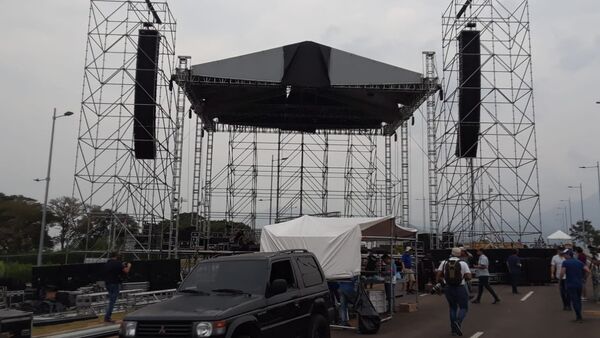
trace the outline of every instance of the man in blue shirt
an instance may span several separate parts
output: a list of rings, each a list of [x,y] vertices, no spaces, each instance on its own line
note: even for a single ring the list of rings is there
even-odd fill
[[[590,272],[587,266],[577,259],[573,259],[573,250],[565,250],[565,256],[566,260],[562,263],[561,278],[566,277],[565,282],[566,288],[574,311],[576,315],[576,322],[580,323],[583,322],[581,311],[582,307],[581,300],[584,276],[585,274]]]
[[[518,250],[514,249],[512,253],[507,260],[507,265],[512,287],[512,294],[519,294],[517,287],[520,279],[521,269],[522,264],[520,259],[518,255]]]
[[[406,292],[410,294],[411,293],[416,292],[412,288],[415,281],[416,281],[413,268],[412,267],[411,247],[407,247],[404,253],[401,258],[402,264],[402,270],[404,277],[406,281]]]

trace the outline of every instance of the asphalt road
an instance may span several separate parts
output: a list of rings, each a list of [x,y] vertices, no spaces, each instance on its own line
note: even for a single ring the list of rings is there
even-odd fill
[[[473,338],[564,338],[568,337],[585,338],[600,338],[600,305],[590,302],[583,302],[584,323],[574,323],[575,316],[573,312],[566,312],[562,310],[562,305],[556,285],[527,287],[521,287],[518,295],[512,295],[510,286],[493,286],[501,299],[499,304],[493,305],[491,296],[485,291],[481,304],[469,304],[469,312],[463,324],[464,337]],[[450,337],[450,333],[447,304],[443,296],[426,295],[419,298],[419,308],[417,312],[409,313],[396,313],[392,320],[382,324],[380,333],[373,337],[382,338],[427,338]],[[358,337],[356,332],[336,329],[332,331],[332,338]],[[591,296],[591,286],[588,290]]]

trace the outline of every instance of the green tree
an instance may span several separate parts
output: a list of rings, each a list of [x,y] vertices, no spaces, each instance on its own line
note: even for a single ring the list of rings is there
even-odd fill
[[[113,243],[115,248],[118,249],[124,245],[123,236],[125,232],[130,233],[135,235],[139,233],[140,227],[132,216],[122,213],[115,212],[109,209],[103,209],[99,206],[88,206],[86,211],[78,221],[74,230],[73,241],[75,248],[83,250],[108,250],[109,240],[111,228],[113,232],[112,237],[117,237],[117,242]]]
[[[61,250],[64,250],[71,244],[72,240],[81,235],[77,226],[78,222],[82,215],[83,210],[82,205],[77,199],[65,196],[53,199],[49,202],[49,209],[54,216],[56,222],[52,224],[59,230],[58,241]]]
[[[18,195],[11,196],[0,193],[0,252],[8,254],[31,252],[38,248],[40,230],[42,213],[42,206],[36,200]],[[52,241],[44,240],[45,248],[52,247]],[[49,222],[53,221],[52,215],[48,215]],[[48,237],[47,230],[44,236]]]
[[[584,242],[584,239],[587,239],[588,243],[594,246],[600,246],[600,231],[596,230],[590,221],[586,220],[583,224],[579,221],[571,227],[570,232],[571,237],[578,241]]]

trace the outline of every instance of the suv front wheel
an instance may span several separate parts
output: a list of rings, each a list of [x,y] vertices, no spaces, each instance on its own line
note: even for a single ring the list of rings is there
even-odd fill
[[[312,314],[309,325],[309,329],[308,333],[307,338],[330,338],[330,330],[329,325],[325,317],[319,314]]]

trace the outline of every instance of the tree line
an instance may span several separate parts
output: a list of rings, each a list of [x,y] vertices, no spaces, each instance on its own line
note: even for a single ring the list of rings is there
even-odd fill
[[[47,226],[44,243],[46,250],[68,251],[73,250],[104,250],[108,249],[111,228],[115,232],[112,237],[116,239],[112,247],[123,248],[125,236],[121,232],[126,231],[136,236],[141,234],[143,228],[152,232],[153,244],[157,245],[160,239],[167,234],[170,224],[170,220],[163,220],[151,225],[147,224],[139,224],[132,216],[98,206],[82,204],[78,199],[72,197],[64,196],[49,200],[47,215]],[[35,199],[19,195],[6,195],[0,192],[0,255],[31,253],[36,252],[38,248],[43,205]],[[247,232],[251,228],[243,223],[220,220],[212,220],[211,225],[211,230],[216,233],[235,233],[240,231]],[[180,238],[188,239],[195,230],[192,213],[180,213]],[[110,226],[118,223],[118,227]]]

